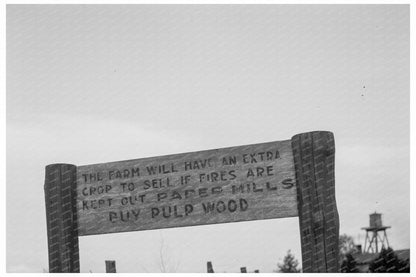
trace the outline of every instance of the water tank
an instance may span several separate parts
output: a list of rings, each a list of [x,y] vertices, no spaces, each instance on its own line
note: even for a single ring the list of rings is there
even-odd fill
[[[382,223],[381,214],[377,213],[372,213],[374,214],[370,214],[370,226],[371,228],[375,228],[382,227]]]

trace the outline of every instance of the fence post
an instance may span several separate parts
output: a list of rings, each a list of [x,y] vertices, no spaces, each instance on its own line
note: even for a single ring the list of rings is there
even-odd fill
[[[113,260],[107,260],[105,261],[106,267],[106,273],[116,273],[116,262]]]
[[[212,267],[212,263],[213,262],[209,261],[207,263],[207,273],[214,273],[213,266]]]
[[[47,225],[49,264],[49,273],[80,273],[79,259],[78,236],[76,201],[76,166],[69,164],[52,164],[45,167],[45,183],[44,187]]]
[[[295,135],[291,140],[297,181],[298,207],[299,222],[301,235],[302,262],[303,272],[309,273],[322,272],[338,272],[338,258],[339,218],[336,205],[335,194],[335,179],[334,174],[335,148],[334,137],[331,132],[321,131],[312,132]]]

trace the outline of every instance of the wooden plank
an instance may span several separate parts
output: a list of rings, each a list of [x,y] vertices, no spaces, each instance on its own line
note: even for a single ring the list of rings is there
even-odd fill
[[[79,264],[78,233],[77,233],[76,190],[76,166],[68,164],[53,164],[46,166],[44,191],[45,197],[48,241],[49,263],[49,272],[54,273],[75,273],[80,271]]]
[[[208,261],[207,264],[207,273],[214,273],[213,266],[211,261]]]
[[[188,153],[140,159],[83,166],[77,167],[77,206],[79,218],[79,235],[86,235],[200,225],[297,216],[296,185],[291,140],[271,142]]]
[[[113,260],[107,260],[105,261],[106,267],[106,273],[116,273],[116,262]]]
[[[296,172],[298,195],[299,222],[300,226],[302,255],[303,272],[309,273],[314,272],[338,272],[338,258],[339,218],[336,205],[335,194],[335,179],[334,174],[335,152],[334,135],[330,132],[318,131],[295,135],[292,139],[292,145]]]

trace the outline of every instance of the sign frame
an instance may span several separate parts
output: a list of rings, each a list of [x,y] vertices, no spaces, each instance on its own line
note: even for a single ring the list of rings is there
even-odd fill
[[[315,131],[294,135],[291,140],[296,179],[297,206],[298,212],[302,254],[302,271],[306,273],[329,272],[338,272],[339,268],[338,258],[339,218],[336,204],[335,193],[335,145],[333,132],[325,131]],[[45,200],[47,224],[49,263],[49,272],[80,273],[78,238],[77,190],[77,166],[70,164],[63,164],[59,163],[46,166],[45,171]]]

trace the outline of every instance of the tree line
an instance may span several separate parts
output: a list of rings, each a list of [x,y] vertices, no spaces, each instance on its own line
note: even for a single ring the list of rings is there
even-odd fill
[[[376,258],[372,261],[370,263],[368,267],[368,272],[373,273],[410,273],[410,261],[406,260],[400,259],[394,250],[390,247],[388,248],[383,248]],[[358,257],[358,252],[357,247],[352,237],[344,234],[339,237],[339,253],[340,273],[359,273],[360,271],[355,257]],[[277,264],[277,268],[273,272],[286,273],[298,273],[303,271],[299,266],[299,262],[289,249],[286,255],[283,259],[283,262]]]

